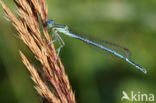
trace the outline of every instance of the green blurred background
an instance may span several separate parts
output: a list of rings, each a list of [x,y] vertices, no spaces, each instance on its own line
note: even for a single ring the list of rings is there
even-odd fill
[[[78,40],[70,38],[66,36],[60,35],[66,43],[60,54],[60,56],[64,65],[74,92],[75,92],[76,98],[77,103],[121,103],[122,93],[123,90],[129,94],[132,90],[137,94],[139,90],[141,93],[152,94],[156,94],[156,45],[156,0],[47,0],[48,10],[48,19],[54,19],[56,23],[61,24],[65,24],[77,32],[78,32],[90,35],[93,37],[99,38],[119,44],[126,47],[130,49],[132,53],[131,59],[137,63],[147,68],[147,76],[128,63],[113,56],[108,55],[100,52],[94,48],[91,48],[84,43]],[[23,64],[19,55],[19,49],[22,50],[36,67],[40,67],[39,66],[32,56],[33,56],[27,48],[19,39],[16,35],[17,33],[13,26],[9,22],[4,19],[4,12],[0,6],[0,74],[0,103],[42,103],[42,100],[36,91],[33,87],[33,83],[28,72]],[[12,11],[16,14],[16,9],[15,5],[12,0],[3,0]],[[124,103],[132,103],[125,100]],[[153,103],[156,103],[156,99]],[[151,102],[145,102],[147,103],[151,103]]]

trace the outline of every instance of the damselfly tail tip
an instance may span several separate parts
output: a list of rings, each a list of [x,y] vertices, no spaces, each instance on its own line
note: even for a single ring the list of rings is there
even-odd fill
[[[135,63],[127,58],[126,57],[126,61],[134,66],[145,74],[147,74],[147,70],[143,67]]]
[[[141,71],[145,74],[147,74],[147,70],[144,68],[142,68]]]
[[[135,64],[136,69],[137,68],[145,74],[147,74],[147,70],[143,67],[139,65]]]
[[[143,67],[139,66],[140,65],[135,64],[136,69],[137,68],[145,74],[147,74],[147,70]]]

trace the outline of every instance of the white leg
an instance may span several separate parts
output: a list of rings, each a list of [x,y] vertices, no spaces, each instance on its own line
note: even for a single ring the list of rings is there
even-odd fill
[[[61,37],[59,35],[57,30],[53,29],[51,30],[53,31],[52,38],[55,37],[55,40],[53,40],[47,44],[49,45],[55,42],[56,41],[60,42],[59,43],[59,46],[56,50],[57,54],[57,58],[58,57],[61,49],[65,44]]]
[[[48,45],[53,44],[55,41],[57,41],[56,35],[58,35],[57,32],[55,29],[51,29],[53,32],[52,32],[52,40],[48,43]],[[53,38],[54,38],[54,41]],[[54,37],[55,37],[55,38]]]
[[[58,40],[53,40],[49,42],[48,45],[52,44],[56,41]]]
[[[56,38],[58,41],[60,46],[56,49],[57,53],[57,57],[58,57],[61,49],[65,44],[64,42],[57,32],[56,33]]]

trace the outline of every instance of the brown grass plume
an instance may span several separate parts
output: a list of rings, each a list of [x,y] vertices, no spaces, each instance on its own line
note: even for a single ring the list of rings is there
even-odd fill
[[[33,66],[32,66],[24,54],[20,51],[20,54],[23,60],[23,62],[29,71],[35,84],[35,88],[42,97],[46,99],[49,103],[75,103],[75,98],[74,93],[73,93],[63,66],[60,59],[58,58],[57,58],[55,50],[53,44],[49,45],[47,44],[50,42],[50,38],[46,28],[45,23],[47,20],[47,8],[45,2],[45,0],[14,0],[14,4],[15,3],[17,7],[18,17],[14,16],[14,15],[5,4],[1,1],[0,2],[6,14],[10,21],[16,29],[20,38],[27,46],[31,51],[36,59],[40,62],[42,67],[40,69],[42,70],[42,74],[51,85],[53,89],[54,90],[50,90],[43,80],[41,78],[37,71],[37,69]],[[42,30],[45,38],[44,40],[41,34],[41,30],[39,27],[39,20],[41,21],[43,29]]]

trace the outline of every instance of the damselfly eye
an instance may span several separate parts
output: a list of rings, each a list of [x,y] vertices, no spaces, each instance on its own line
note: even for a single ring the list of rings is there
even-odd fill
[[[54,25],[54,21],[52,20],[48,20],[45,25],[49,27],[53,27]]]

